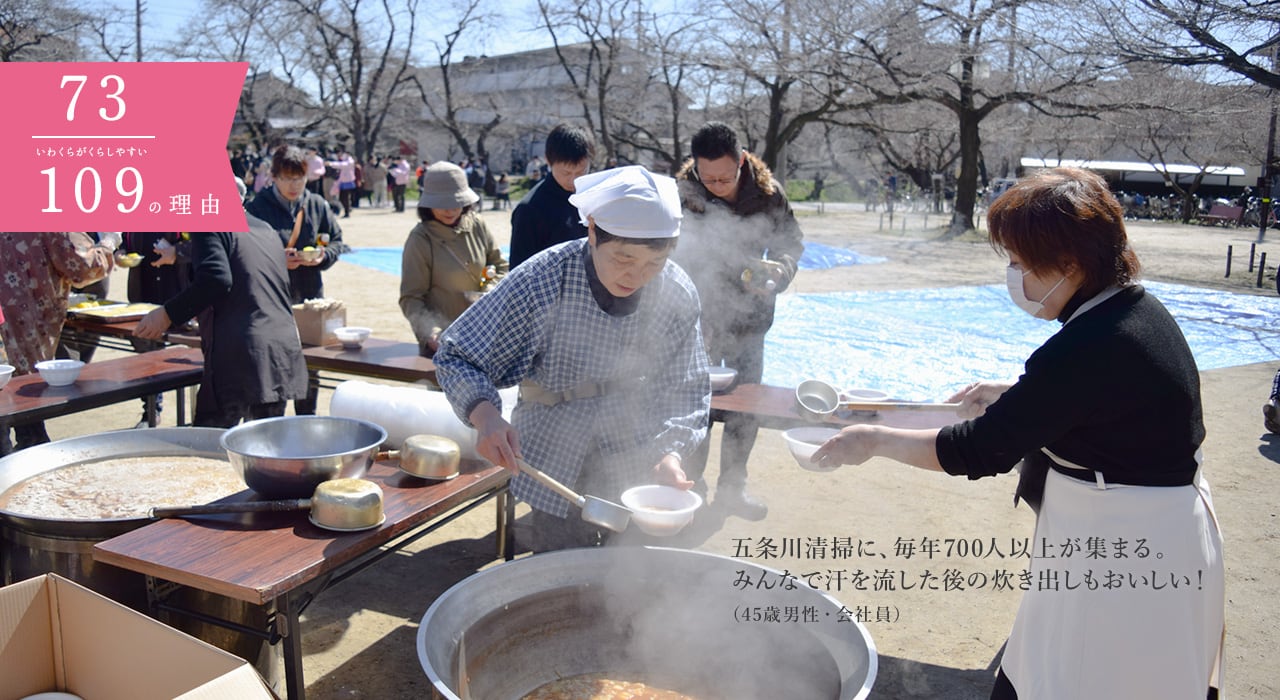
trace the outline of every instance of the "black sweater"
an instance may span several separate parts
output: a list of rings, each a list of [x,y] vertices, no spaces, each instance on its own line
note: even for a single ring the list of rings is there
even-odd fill
[[[1204,437],[1198,370],[1184,336],[1164,306],[1139,286],[1128,287],[1070,322],[1031,355],[1018,382],[977,419],[942,428],[936,442],[937,457],[946,472],[975,479],[1010,471],[1023,456],[1045,447],[1066,460],[1100,471],[1107,482],[1159,486],[1190,484],[1197,467],[1194,456]]]
[[[541,251],[558,244],[587,236],[587,227],[581,224],[578,209],[567,200],[571,193],[563,189],[552,176],[548,176],[541,179],[513,210],[509,266],[514,269],[519,264]]]

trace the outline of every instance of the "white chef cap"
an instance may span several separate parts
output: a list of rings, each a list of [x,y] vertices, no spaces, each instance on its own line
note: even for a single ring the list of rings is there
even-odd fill
[[[577,207],[584,225],[592,218],[598,227],[615,236],[642,239],[674,238],[679,235],[681,209],[676,182],[673,178],[652,173],[643,167],[637,165],[611,169],[582,176],[575,180],[575,192],[568,200]]]

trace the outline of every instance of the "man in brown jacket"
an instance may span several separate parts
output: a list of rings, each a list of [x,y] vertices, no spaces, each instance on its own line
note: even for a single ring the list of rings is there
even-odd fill
[[[672,258],[687,271],[697,287],[702,307],[701,323],[711,365],[721,364],[738,370],[737,382],[758,383],[763,379],[764,339],[773,321],[776,296],[791,284],[804,248],[801,231],[782,188],[763,161],[742,149],[732,128],[720,122],[708,122],[692,136],[691,157],[676,174],[684,215],[684,234]],[[756,420],[738,414],[724,421],[715,503],[742,517],[758,521],[767,515],[767,505],[746,492],[747,461],[758,431]],[[702,475],[707,460],[709,441],[704,441],[697,455],[686,464],[686,473],[705,491]]]

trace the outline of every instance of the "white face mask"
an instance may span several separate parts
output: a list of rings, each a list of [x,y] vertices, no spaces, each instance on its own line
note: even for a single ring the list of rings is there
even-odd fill
[[[1067,278],[1063,276],[1038,302],[1026,298],[1022,279],[1031,271],[1020,271],[1011,264],[1006,269],[1006,283],[1009,295],[1014,303],[1020,308],[1034,317],[1038,317],[1044,306],[1044,302]]]

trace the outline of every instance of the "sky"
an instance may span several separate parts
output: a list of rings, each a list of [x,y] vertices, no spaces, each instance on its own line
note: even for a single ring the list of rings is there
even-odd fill
[[[544,33],[529,30],[536,15],[532,12],[521,10],[527,4],[523,2],[494,3],[504,14],[501,30],[485,32],[483,36],[475,36],[471,44],[459,47],[455,54],[459,60],[465,55],[499,55],[549,46],[550,42]],[[191,0],[144,0],[142,37],[144,58],[160,44],[182,31],[199,9],[200,4]],[[415,48],[426,58],[435,57],[430,41],[437,38],[440,28],[428,21],[431,13],[419,12],[418,36],[415,40]],[[106,0],[107,4],[115,6],[121,13],[120,18],[132,26],[135,0]]]

